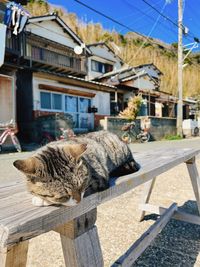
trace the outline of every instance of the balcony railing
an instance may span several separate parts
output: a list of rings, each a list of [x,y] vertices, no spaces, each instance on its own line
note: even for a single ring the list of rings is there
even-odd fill
[[[64,55],[50,50],[42,47],[38,47],[34,45],[28,45],[26,50],[25,57],[27,59],[29,59],[34,65],[34,62],[40,63],[46,65],[47,67],[50,66],[57,68],[55,67],[62,69],[66,69],[66,72],[69,71],[77,73],[86,73],[86,70],[85,59],[81,58],[74,57],[70,55],[71,56]]]
[[[7,29],[6,40],[6,51],[12,54],[19,55],[21,54],[21,35],[18,35],[16,36],[12,34],[11,30]]]

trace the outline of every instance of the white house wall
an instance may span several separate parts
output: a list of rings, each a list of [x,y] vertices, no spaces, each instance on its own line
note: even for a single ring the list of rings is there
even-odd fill
[[[110,115],[110,94],[106,92],[104,92],[93,90],[87,89],[83,87],[78,87],[70,85],[63,84],[56,81],[50,80],[44,78],[40,78],[35,75],[33,77],[33,100],[34,110],[39,110],[40,108],[40,93],[39,84],[51,85],[59,87],[68,89],[72,89],[80,91],[80,90],[86,92],[94,93],[95,95],[95,97],[91,99],[92,105],[93,105],[98,108],[98,115]]]
[[[97,45],[99,46],[91,46],[89,47],[92,52],[92,54],[105,59],[115,62],[118,62],[120,65],[120,61],[118,57],[114,55],[112,51],[110,51],[107,47],[102,45],[103,46]]]
[[[102,75],[104,73],[93,71],[92,72],[91,65],[91,60],[96,60],[96,61],[104,63],[113,65],[113,69],[115,70],[120,69],[122,65],[118,57],[113,54],[106,46],[91,46],[89,47],[93,55],[94,56],[89,57],[88,60],[88,79],[90,80]]]
[[[40,36],[53,41],[69,47],[74,48],[77,44],[71,37],[70,35],[63,31],[62,27],[58,25],[58,23],[54,21],[46,20],[48,21],[43,21],[40,23],[34,22],[36,23],[31,23],[26,26],[26,30],[32,32],[32,33]]]

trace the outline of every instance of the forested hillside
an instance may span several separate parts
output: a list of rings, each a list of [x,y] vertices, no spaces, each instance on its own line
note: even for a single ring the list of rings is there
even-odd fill
[[[57,12],[58,14],[73,31],[87,44],[103,41],[110,45],[115,52],[129,65],[134,66],[141,64],[154,63],[163,73],[161,86],[161,90],[176,95],[177,87],[177,44],[168,45],[153,39],[143,39],[135,33],[127,33],[126,35],[122,35],[114,31],[109,31],[103,28],[101,24],[87,23],[84,22],[73,13],[68,12],[59,7],[52,6],[42,0],[31,0],[26,7],[30,12],[34,16],[44,15],[53,12]],[[200,54],[192,54],[186,61],[187,65],[184,69],[184,96],[196,96],[200,95]]]

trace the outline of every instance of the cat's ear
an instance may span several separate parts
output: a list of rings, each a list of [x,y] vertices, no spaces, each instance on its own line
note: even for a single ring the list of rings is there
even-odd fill
[[[72,156],[77,160],[82,156],[87,149],[87,144],[69,144],[71,145],[67,145],[65,148],[65,150],[71,154],[71,156]]]
[[[34,157],[30,157],[30,158],[23,160],[16,160],[13,164],[17,169],[24,173],[29,174],[34,174],[36,171],[39,165],[39,160]]]

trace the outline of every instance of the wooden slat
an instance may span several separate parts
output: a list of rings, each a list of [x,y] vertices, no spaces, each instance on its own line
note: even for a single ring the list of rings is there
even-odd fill
[[[21,242],[12,247],[7,251],[7,250],[0,252],[0,267],[26,267],[28,249],[28,245],[29,241],[24,241],[26,242]]]
[[[190,160],[186,162],[187,166],[191,181],[194,193],[197,203],[199,213],[200,215],[200,179],[197,169],[194,157],[193,159]]]
[[[12,189],[10,191],[10,195],[3,199],[0,198],[0,210],[2,211],[0,217],[0,248],[12,245],[16,243],[20,240],[25,240],[36,236],[53,229],[60,224],[63,224],[95,208],[102,203],[121,195],[126,192],[146,182],[175,166],[192,158],[199,153],[199,150],[191,149],[185,149],[167,150],[163,151],[156,151],[136,154],[136,158],[142,167],[141,170],[136,173],[118,178],[115,186],[111,187],[107,190],[92,195],[82,200],[79,205],[72,207],[34,207],[31,203],[31,196],[26,191],[22,190],[21,195],[21,199],[25,201],[23,202],[15,204],[14,201]]]
[[[98,235],[97,229],[94,225],[96,220],[97,210],[95,209],[90,211],[90,212],[79,217],[70,222],[58,227],[54,230],[60,233],[64,257],[66,266],[81,267],[86,267],[90,266],[101,267],[103,266],[103,259],[99,240]]]
[[[61,87],[49,85],[43,84],[39,84],[39,89],[41,89],[51,91],[66,93],[73,95],[76,95],[88,97],[92,98],[95,97],[96,94],[94,93],[88,92],[77,90]]]
[[[115,267],[119,266],[126,267],[130,267],[144,251],[151,243],[162,230],[166,225],[172,216],[175,211],[176,211],[177,207],[176,203],[173,203],[161,216],[141,237],[130,247],[128,251],[115,262],[112,266]]]
[[[175,211],[172,217],[174,219],[198,225],[200,225],[200,216],[198,216],[181,211],[178,208],[177,211]],[[150,204],[140,204],[139,207],[140,209],[150,213],[159,214],[157,215],[161,215],[168,209],[166,208],[157,206]]]
[[[61,239],[63,251],[65,262],[66,267],[103,267],[103,259],[101,250],[96,226],[93,226],[89,231],[85,233],[73,240],[61,235]]]
[[[145,187],[143,191],[143,192],[140,203],[148,203],[151,195],[152,191],[153,188],[155,183],[156,177],[153,178],[153,179],[149,181],[144,185]],[[139,221],[142,221],[145,215],[145,211],[142,211],[139,217]]]

